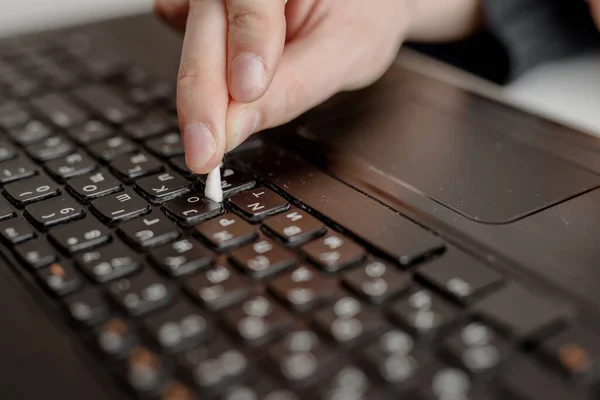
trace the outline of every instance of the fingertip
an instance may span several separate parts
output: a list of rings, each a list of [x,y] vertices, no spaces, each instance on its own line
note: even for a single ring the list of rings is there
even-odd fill
[[[268,79],[268,74],[264,62],[256,54],[245,52],[236,57],[231,64],[230,71],[230,93],[233,99],[239,102],[248,103],[255,101],[263,95],[266,90]]]
[[[263,119],[257,105],[244,108],[240,108],[235,106],[231,107],[228,116],[228,132],[229,132],[226,151],[228,152],[233,150],[245,141],[249,137],[260,129]]]
[[[210,128],[208,124],[202,123],[193,123],[186,126],[183,130],[183,136],[185,151],[186,163],[189,169],[196,173],[204,174],[215,168],[219,163],[222,158],[223,150],[219,151],[219,147],[216,140],[213,132]]]

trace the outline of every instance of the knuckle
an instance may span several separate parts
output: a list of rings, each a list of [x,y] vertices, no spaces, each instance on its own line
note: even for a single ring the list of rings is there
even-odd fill
[[[182,61],[179,70],[177,81],[177,88],[187,87],[192,84],[197,83],[201,78],[201,74],[197,70],[197,69],[193,67],[189,61]]]
[[[236,29],[243,30],[252,30],[261,29],[264,27],[269,25],[269,16],[263,11],[247,5],[241,5],[233,8],[228,15],[229,25]]]

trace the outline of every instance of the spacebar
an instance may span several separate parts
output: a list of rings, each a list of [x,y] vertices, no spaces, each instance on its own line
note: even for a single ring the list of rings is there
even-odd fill
[[[269,182],[318,213],[326,217],[403,265],[411,264],[418,259],[444,248],[440,238],[392,210],[380,204],[327,175],[304,161],[284,151],[268,146],[264,146],[241,152],[236,156],[242,163]]]

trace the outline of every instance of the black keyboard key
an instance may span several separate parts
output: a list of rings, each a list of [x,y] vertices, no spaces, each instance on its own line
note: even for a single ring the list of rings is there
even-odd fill
[[[296,256],[292,253],[279,246],[269,239],[262,240],[242,247],[233,251],[231,257],[233,262],[248,275],[255,279],[260,279],[278,272],[293,265],[296,261]]]
[[[123,192],[114,194],[94,200],[91,204],[95,212],[104,220],[110,224],[134,218],[147,213],[150,209],[150,205],[131,190],[126,190]]]
[[[172,276],[181,276],[190,273],[207,266],[213,261],[214,255],[211,251],[198,241],[192,238],[184,238],[172,243],[161,246],[151,251],[150,256],[153,263],[164,272]]]
[[[59,195],[59,187],[54,182],[43,176],[36,176],[31,178],[8,184],[4,188],[5,192],[12,201],[17,205],[22,206],[30,203]]]
[[[351,271],[344,275],[343,282],[348,288],[370,302],[376,304],[381,304],[390,298],[399,294],[408,289],[411,283],[411,279],[408,274],[398,271],[396,267],[391,265],[386,262],[378,260],[368,261],[367,264]]]
[[[318,330],[323,333],[340,346],[349,347],[365,341],[373,337],[384,328],[384,321],[380,314],[379,310],[366,307],[353,297],[346,296],[335,301],[332,306],[317,312],[314,317],[314,323]]]
[[[270,190],[262,187],[259,187],[254,189],[243,192],[234,196],[230,200],[231,204],[241,211],[244,216],[251,220],[257,220],[284,211],[289,208],[289,203],[284,199]]]
[[[82,201],[88,201],[120,191],[122,187],[121,182],[117,180],[110,174],[104,171],[100,171],[95,173],[75,178],[68,181],[68,187],[71,192]]]
[[[393,303],[390,309],[392,315],[396,320],[413,333],[424,338],[429,338],[436,334],[441,330],[453,322],[457,316],[457,310],[441,298],[424,289],[412,291],[409,295]]]
[[[194,177],[199,176],[190,170],[187,166],[186,159],[185,161],[185,156],[177,156],[170,159],[170,165],[177,171],[183,175],[187,177]]]
[[[34,175],[37,171],[37,167],[31,162],[24,158],[19,158],[8,161],[2,162],[0,164],[0,183],[6,183],[14,181],[28,177]]]
[[[12,102],[0,104],[0,128],[7,130],[26,123],[31,120],[31,116],[28,111],[27,111],[16,103]]]
[[[171,132],[163,135],[157,138],[150,140],[146,143],[146,147],[155,154],[160,157],[167,158],[184,154],[184,147],[182,137],[179,132]]]
[[[291,271],[287,272],[271,281],[268,286],[270,291],[281,301],[289,307],[295,310],[302,311],[306,311],[333,299],[338,289],[336,280],[330,278],[306,266],[301,266]]]
[[[153,110],[142,117],[139,121],[131,122],[124,127],[124,133],[134,140],[146,140],[153,136],[156,136],[166,132],[178,125],[177,118],[161,110]]]
[[[107,246],[85,252],[77,256],[75,260],[78,267],[88,276],[93,280],[100,283],[122,278],[135,272],[140,269],[140,264],[134,252],[119,242],[115,242]]]
[[[124,359],[138,343],[139,339],[132,326],[123,319],[114,317],[105,322],[99,326],[96,332],[96,340],[97,346],[100,351],[106,358],[119,359]]]
[[[114,173],[123,179],[129,181],[148,175],[157,173],[163,171],[163,164],[159,162],[156,158],[144,152],[138,152],[130,154],[122,155],[112,160],[111,167]]]
[[[5,140],[0,140],[0,162],[8,160],[15,157],[17,155],[17,151],[13,145],[7,141]]]
[[[69,101],[64,95],[58,94],[51,94],[31,100],[31,104],[35,111],[41,114],[47,119],[60,128],[69,128],[82,123],[89,119],[89,115],[86,111]]]
[[[307,385],[331,374],[337,366],[338,362],[337,356],[333,350],[322,341],[318,337],[315,333],[305,330],[298,330],[288,334],[281,340],[268,348],[267,355],[267,361],[269,366],[275,373],[283,378],[291,385],[297,387]]]
[[[574,392],[574,388],[565,384],[532,360],[522,356],[515,359],[503,369],[503,373],[501,378],[499,398],[504,399],[533,400],[571,400],[578,397]]]
[[[428,370],[421,379],[421,386],[418,391],[419,399],[428,400],[444,400],[451,399],[474,400],[487,400],[485,396],[479,393],[469,375],[462,370],[446,366],[440,365]]]
[[[127,138],[119,136],[114,136],[96,142],[90,145],[89,150],[93,156],[103,161],[107,162],[122,154],[132,153],[137,150],[137,145],[132,142]]]
[[[93,110],[95,114],[107,121],[114,124],[121,124],[139,115],[139,110],[132,105],[121,95],[113,88],[103,85],[92,85],[76,90],[74,93],[77,99]]]
[[[69,131],[69,135],[72,139],[81,144],[89,144],[109,137],[114,135],[114,130],[102,122],[95,120],[89,120],[83,124],[72,128]]]
[[[365,257],[365,253],[364,249],[345,237],[336,233],[330,233],[325,236],[303,246],[302,251],[311,261],[326,271],[331,272],[335,272],[359,262]]]
[[[51,229],[49,233],[49,238],[63,251],[70,254],[95,247],[108,242],[111,238],[110,232],[105,226],[94,220],[91,217],[84,220],[74,222],[65,226],[61,226]]]
[[[33,228],[25,219],[19,217],[3,221],[0,221],[0,237],[6,242],[12,244],[20,243],[33,238],[37,235],[36,234]]]
[[[236,215],[231,213],[226,213],[225,215],[205,222],[196,227],[198,233],[215,247],[221,249],[229,247],[241,245],[254,239],[257,235],[256,229]]]
[[[78,176],[93,172],[97,166],[96,162],[85,153],[81,151],[47,162],[45,165],[47,172],[56,179],[62,181]]]
[[[0,220],[8,219],[13,217],[17,215],[14,209],[4,198],[0,197]]]
[[[72,198],[63,196],[35,203],[25,207],[25,212],[27,217],[40,227],[45,228],[84,217],[84,208]]]
[[[31,240],[15,246],[15,252],[21,261],[27,265],[30,269],[38,269],[49,265],[55,262],[58,258],[56,252],[46,241],[40,240]]]
[[[136,247],[143,248],[160,245],[169,242],[178,238],[180,232],[176,225],[162,213],[158,211],[154,211],[143,217],[122,224],[119,229],[120,233],[127,242]]]
[[[439,258],[425,265],[418,270],[418,276],[426,282],[462,304],[470,304],[478,297],[501,284],[503,280],[500,274],[477,260],[457,251],[449,251]]]
[[[348,398],[355,400],[385,400],[390,398],[383,394],[381,390],[369,379],[365,373],[355,366],[350,364],[345,366],[333,376],[322,383],[318,385],[316,399],[321,400],[335,400]]]
[[[543,296],[514,284],[509,285],[475,305],[475,313],[507,333],[519,339],[527,339],[559,323],[573,314],[573,310],[569,306],[562,304],[557,300]]]
[[[168,379],[168,375],[163,362],[157,354],[145,347],[134,347],[131,351],[124,363],[125,365],[123,373],[127,383],[140,397],[145,398],[153,397],[157,395],[159,390]]]
[[[166,352],[173,353],[198,345],[209,338],[212,334],[213,328],[207,316],[186,301],[181,300],[171,307],[145,319],[144,324],[145,328],[156,343]]]
[[[226,167],[221,170],[221,186],[225,197],[228,197],[239,192],[250,189],[256,184],[255,180],[245,174],[242,173],[235,169],[228,167]],[[200,175],[199,178],[204,185],[206,181],[206,175]]]
[[[269,379],[263,377],[256,380],[253,379],[252,382],[246,382],[245,384],[234,387],[221,396],[218,400],[248,400],[252,399],[273,400],[299,400],[301,399],[298,394],[294,393],[290,390],[285,388]]]
[[[47,125],[37,120],[32,120],[26,124],[13,129],[9,131],[10,137],[19,144],[23,145],[27,145],[35,143],[40,141],[48,137],[52,132],[51,128]]]
[[[325,233],[325,227],[321,222],[304,211],[294,208],[292,208],[285,213],[266,219],[263,224],[268,230],[276,235],[287,244],[294,245],[305,242],[313,238],[321,235]]]
[[[81,287],[83,283],[80,275],[70,263],[62,262],[55,262],[47,267],[38,271],[38,277],[46,288],[54,294],[58,296],[63,296],[76,291]]]
[[[185,226],[191,226],[201,221],[220,215],[223,211],[222,205],[206,198],[202,193],[192,192],[174,200],[167,202],[163,205],[163,208],[167,214],[174,218],[180,223]]]
[[[87,327],[94,326],[107,319],[110,313],[110,310],[102,294],[98,291],[89,287],[63,299],[66,310],[73,321],[78,324]]]
[[[62,136],[58,135],[53,135],[37,143],[27,146],[26,150],[31,157],[39,161],[47,161],[62,157],[70,153],[76,149],[73,144]]]
[[[566,376],[573,381],[577,382],[600,383],[600,335],[580,325],[573,325],[542,342],[540,347],[540,351],[543,357],[548,360]]]
[[[202,303],[208,310],[218,310],[227,307],[240,301],[247,297],[251,294],[251,287],[245,282],[226,264],[218,263],[217,265],[201,272],[187,279],[185,283],[185,286],[190,295]]]
[[[149,269],[145,269],[142,273],[133,277],[121,279],[110,284],[108,292],[112,299],[124,310],[131,316],[139,316],[166,306],[172,302],[176,294],[175,288],[168,282]]]
[[[278,337],[291,328],[292,320],[289,314],[278,305],[269,299],[263,296],[255,296],[246,300],[241,304],[225,312],[224,317],[226,323],[229,329],[237,335],[246,345],[255,346],[260,346]]]
[[[192,185],[189,181],[177,174],[172,172],[166,172],[161,174],[147,177],[141,179],[136,182],[136,188],[146,198],[151,202],[156,204],[164,202],[186,193],[190,191]]]

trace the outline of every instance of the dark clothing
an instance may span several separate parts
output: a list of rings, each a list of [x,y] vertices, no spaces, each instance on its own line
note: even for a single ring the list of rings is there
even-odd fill
[[[486,29],[473,37],[458,43],[439,45],[410,45],[417,49],[478,74],[485,78],[501,84],[510,82],[531,69],[543,63],[564,58],[595,47],[600,48],[600,34],[593,22],[588,5],[582,0],[482,0]]]

